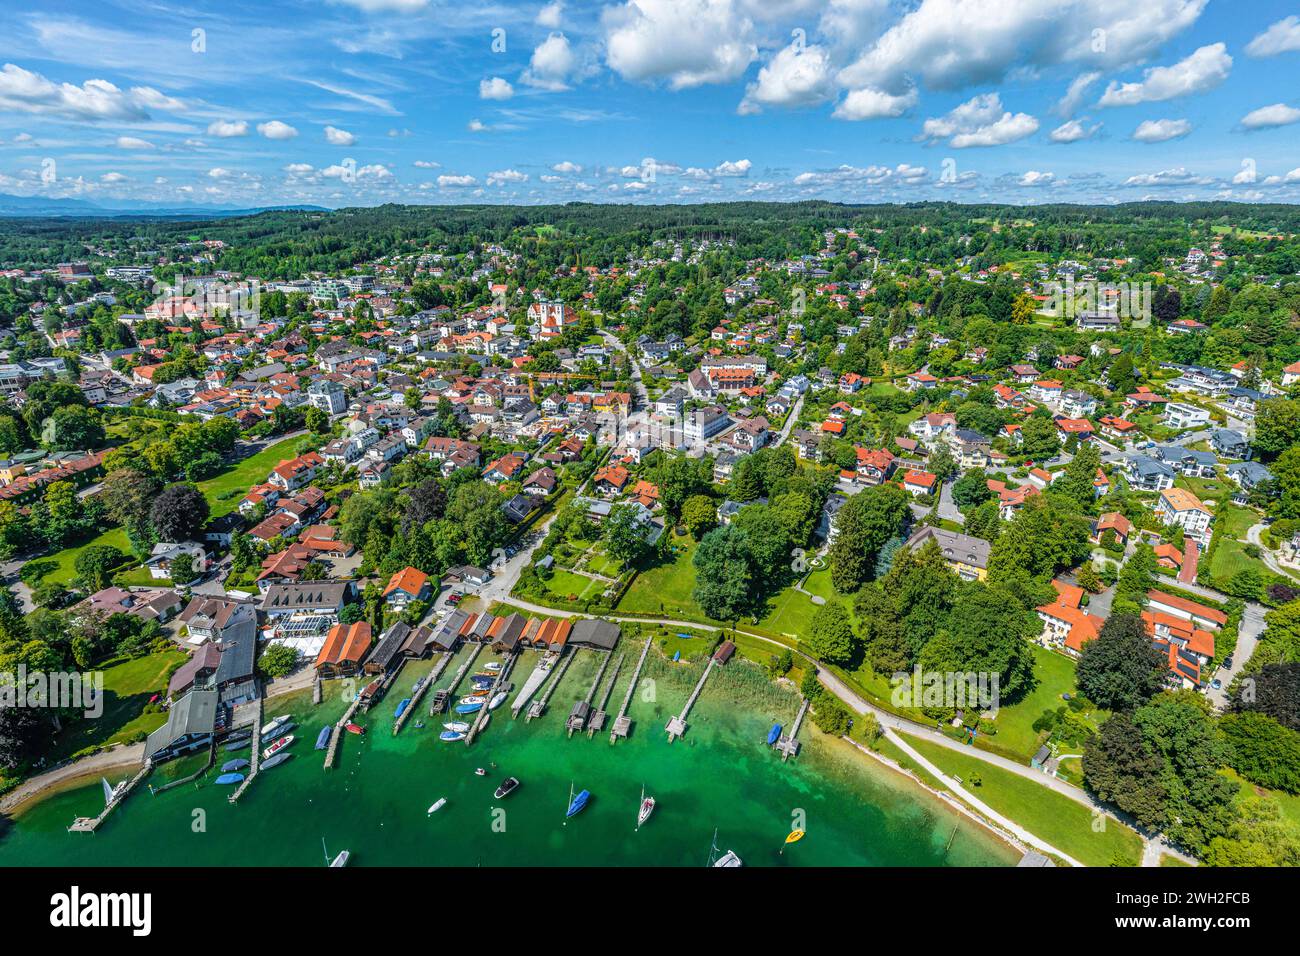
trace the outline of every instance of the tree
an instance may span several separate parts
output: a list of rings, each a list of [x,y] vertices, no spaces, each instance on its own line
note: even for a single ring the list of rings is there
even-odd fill
[[[975,584],[960,593],[946,623],[922,650],[919,656],[920,663],[925,671],[959,674],[998,674],[998,695],[1005,700],[1016,700],[1034,685],[1033,657],[1029,639],[1042,629],[1037,617],[999,589]]]
[[[898,485],[887,483],[861,492],[847,500],[834,517],[836,533],[830,552],[832,583],[839,593],[852,593],[862,586],[874,571],[879,551],[891,537],[897,534],[908,512],[908,496]]]
[[[37,756],[48,726],[37,709],[22,707],[0,707],[0,769],[11,771],[18,769],[29,760]]]
[[[159,541],[181,542],[193,539],[206,522],[209,514],[209,505],[202,493],[192,484],[178,483],[164,488],[154,501],[149,511],[150,521]]]
[[[981,469],[975,469],[964,474],[954,482],[951,491],[952,499],[957,508],[964,513],[977,506],[996,497],[996,493],[988,487],[986,473]]]
[[[1138,613],[1145,606],[1148,591],[1152,588],[1156,580],[1157,566],[1153,550],[1149,544],[1141,542],[1121,569],[1111,612]]]
[[[314,433],[319,434],[325,434],[329,429],[329,415],[322,409],[315,406],[311,406],[305,411],[304,422],[305,426]]]
[[[108,545],[96,545],[84,548],[74,561],[74,569],[89,591],[96,592],[109,586],[111,572],[122,565],[127,557],[116,548]]]
[[[745,533],[731,524],[713,530],[704,535],[693,558],[696,575],[694,598],[706,615],[717,620],[735,620],[752,605],[753,559]]]
[[[1164,779],[1164,762],[1145,739],[1141,730],[1126,713],[1115,713],[1103,724],[1098,735],[1085,742],[1082,764],[1086,786],[1099,797],[1131,815],[1142,826],[1159,828],[1166,820],[1164,805],[1167,795]]]
[[[1112,391],[1125,396],[1135,391],[1138,383],[1132,358],[1128,353],[1121,353],[1111,364],[1107,371],[1107,381]]]
[[[1165,657],[1153,647],[1141,617],[1132,614],[1112,613],[1102,626],[1096,639],[1085,643],[1077,668],[1077,681],[1080,692],[1089,700],[1108,710],[1131,710],[1144,703],[1161,690],[1168,670]]]
[[[1206,865],[1220,867],[1300,867],[1300,827],[1285,818],[1278,804],[1273,800],[1250,796],[1241,801],[1237,808],[1237,818],[1230,827],[1226,835],[1212,838],[1203,859]]]
[[[703,473],[698,462],[681,455],[672,455],[653,472],[653,480],[659,490],[659,499],[670,519],[675,520],[682,515],[685,504],[690,498],[703,494],[708,489],[709,483],[708,476]]]
[[[105,435],[98,413],[79,405],[69,405],[58,408],[43,424],[41,434],[42,444],[54,451],[88,450],[102,446]]]
[[[192,583],[199,575],[194,566],[193,558],[187,554],[182,554],[173,559],[170,564],[169,575],[174,584],[182,586]]]
[[[686,499],[681,510],[681,519],[687,530],[698,542],[705,533],[717,526],[717,507],[715,501],[707,495],[697,494]]]
[[[649,548],[646,537],[646,528],[640,517],[639,507],[631,504],[618,504],[613,507],[603,525],[602,535],[608,554],[626,568],[634,567],[646,554]]]
[[[260,656],[258,663],[258,669],[265,678],[272,679],[283,677],[291,673],[296,665],[299,654],[297,650],[286,645],[278,643],[272,643],[267,646]]]
[[[817,607],[811,618],[809,632],[809,647],[814,656],[824,663],[842,665],[849,664],[856,654],[858,643],[853,631],[850,615],[846,607],[840,601],[829,601]]]
[[[1054,457],[1060,449],[1060,441],[1055,423],[1045,415],[1033,414],[1026,419],[1021,429],[1020,451],[1025,457],[1038,461],[1043,461]]]
[[[1258,711],[1227,714],[1219,722],[1219,727],[1231,748],[1230,766],[1247,780],[1260,786],[1293,794],[1300,792],[1300,733],[1283,726],[1275,720]]]
[[[1278,397],[1264,400],[1258,404],[1255,420],[1255,435],[1253,444],[1266,460],[1274,458],[1283,452],[1300,444],[1300,401]]]
[[[1092,441],[1081,446],[1060,477],[1050,485],[1051,492],[1070,498],[1082,509],[1089,512],[1093,507],[1097,497],[1094,482],[1101,462],[1099,449]]]
[[[1300,663],[1269,663],[1255,671],[1248,680],[1241,683],[1233,699],[1232,708],[1235,712],[1257,712],[1267,715],[1291,730],[1300,731]]]

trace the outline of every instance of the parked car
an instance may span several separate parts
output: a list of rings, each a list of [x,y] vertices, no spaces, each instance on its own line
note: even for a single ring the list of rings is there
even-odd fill
[[[1210,685],[1212,689],[1217,690],[1221,689],[1222,685],[1221,679],[1213,679]]]

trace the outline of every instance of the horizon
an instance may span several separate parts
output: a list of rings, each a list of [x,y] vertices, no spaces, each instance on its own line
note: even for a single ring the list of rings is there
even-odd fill
[[[1300,58],[1300,17],[1275,0],[1242,9],[1210,0],[1157,0],[1136,11],[1120,0],[1028,0],[1010,6],[987,0],[787,0],[557,0],[465,9],[437,0],[238,1],[212,13],[138,0],[78,1],[56,14],[26,3],[0,41],[0,194],[28,199],[85,201],[101,207],[243,209],[311,204],[333,209],[384,205],[697,204],[751,199],[877,205],[946,200],[965,205],[1114,205],[1144,201],[1300,202],[1294,131],[1300,109],[1282,90]]]

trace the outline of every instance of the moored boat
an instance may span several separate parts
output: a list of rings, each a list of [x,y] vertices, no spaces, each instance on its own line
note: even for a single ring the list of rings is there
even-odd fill
[[[646,822],[655,808],[656,802],[653,797],[647,797],[642,800],[639,808],[637,826],[639,827]]]
[[[740,857],[732,850],[728,850],[725,854],[717,859],[712,865],[714,868],[731,868],[742,867],[743,863]]]
[[[232,785],[240,783],[245,779],[245,775],[241,773],[226,773],[218,777],[215,782],[219,785]]]
[[[782,730],[782,725],[778,723],[774,723],[769,732],[767,738],[767,744],[770,746],[774,744],[779,738]]]
[[[472,694],[461,697],[458,701],[459,704],[474,704],[479,705],[484,704],[483,695]]]
[[[458,731],[446,730],[439,734],[440,739],[444,741],[451,742],[465,739],[466,735],[465,731]]]
[[[272,769],[288,761],[294,755],[289,752],[281,752],[271,757],[262,763],[260,767],[261,770],[267,770]]]
[[[291,745],[295,739],[293,735],[288,735],[278,739],[270,746],[263,750],[262,756],[265,760],[273,757]]]
[[[223,749],[228,752],[233,752],[247,748],[251,745],[251,738],[247,738],[224,745]]]
[[[329,868],[341,868],[346,867],[350,858],[350,851],[344,850],[339,853],[329,864]]]
[[[459,721],[445,722],[443,726],[446,730],[454,732],[464,733],[468,731],[470,726],[467,722]]]
[[[365,735],[365,729],[357,724],[349,722],[344,728],[349,732],[358,735]]]
[[[465,715],[476,713],[483,707],[482,702],[475,702],[473,703],[462,703],[457,705],[454,709],[455,713]]]
[[[581,812],[586,806],[590,798],[590,794],[588,790],[584,789],[572,797],[566,812],[566,818],[572,817]]]
[[[502,663],[498,661],[492,661],[484,665],[484,670],[493,673],[499,672],[502,668]]]
[[[245,759],[237,759],[226,762],[220,769],[223,774],[242,770],[249,766],[249,760]]]
[[[331,735],[332,727],[328,725],[320,729],[315,745],[315,750],[322,750],[326,749]]]
[[[401,700],[398,705],[395,712],[395,718],[400,718],[409,706],[411,702],[411,698],[408,697]]]
[[[447,802],[446,798],[440,798],[427,809],[427,814],[431,815],[441,809]]]
[[[493,794],[496,799],[502,799],[511,794],[520,784],[519,780],[514,777],[509,777],[500,784]]]
[[[260,732],[262,736],[270,736],[276,734],[284,724],[290,721],[291,715],[285,714],[277,717],[263,726]]]
[[[506,699],[508,695],[504,692],[500,692],[493,696],[489,704],[489,709],[493,710],[499,707]]]

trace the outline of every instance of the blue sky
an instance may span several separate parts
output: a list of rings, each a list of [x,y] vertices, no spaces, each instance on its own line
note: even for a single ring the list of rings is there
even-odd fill
[[[1300,22],[1294,3],[1193,0],[610,0],[482,4],[433,0],[266,0],[187,5],[151,0],[98,0],[54,5],[8,0],[0,45],[0,192],[114,202],[223,205],[598,201],[685,202],[741,198],[888,201],[1118,202],[1151,198],[1296,202],[1300,195]]]

